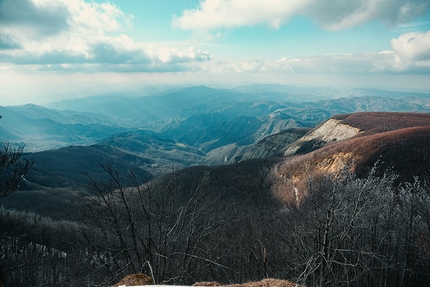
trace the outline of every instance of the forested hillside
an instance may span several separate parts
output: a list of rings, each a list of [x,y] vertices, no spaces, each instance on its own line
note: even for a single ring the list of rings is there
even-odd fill
[[[100,119],[104,119],[103,134],[84,135],[84,141],[91,140],[93,144],[81,144],[26,154],[12,142],[0,150],[0,177],[3,184],[9,181],[14,185],[2,185],[0,201],[0,282],[8,286],[112,286],[127,274],[146,272],[159,284],[191,284],[198,282],[240,283],[268,278],[285,279],[306,286],[426,286],[430,279],[430,177],[430,117],[428,111],[427,97],[410,98],[398,96],[385,99],[383,112],[357,112],[371,108],[362,104],[370,98],[325,99],[318,102],[275,102],[286,96],[285,90],[299,92],[291,88],[272,86],[270,92],[258,92],[265,87],[254,86],[225,91],[199,87],[190,90],[199,92],[179,103],[173,99],[189,94],[190,89],[171,92],[150,99],[167,103],[158,107],[172,118],[147,114],[139,122],[134,110],[140,97],[127,108],[131,114],[111,117],[82,110],[75,112],[35,108],[31,106],[6,108],[0,126],[6,136],[14,132],[7,117],[21,113],[22,125],[31,117],[35,128],[43,113],[57,124],[48,127],[78,126],[87,131]],[[119,103],[93,106],[95,112],[112,111]],[[154,118],[150,125],[139,128],[146,117]],[[372,98],[376,108],[385,98]],[[243,99],[248,88],[255,92]],[[91,118],[84,124],[84,113]],[[84,100],[89,104],[100,98]],[[334,91],[328,89],[324,97]],[[71,123],[71,117],[80,123]]]

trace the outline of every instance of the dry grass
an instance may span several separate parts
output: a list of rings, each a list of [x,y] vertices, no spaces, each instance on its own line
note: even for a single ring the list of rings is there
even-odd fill
[[[220,282],[212,281],[208,282],[206,281],[201,281],[203,282],[198,282],[192,285],[193,286],[221,286],[224,284],[218,283]]]
[[[264,280],[239,284],[224,285],[217,282],[199,282],[194,284],[193,286],[213,286],[234,287],[304,287],[303,285],[299,285],[295,283],[286,280],[276,279],[262,279]]]
[[[132,274],[125,276],[122,280],[115,285],[114,285],[110,287],[118,287],[123,285],[128,286],[133,286],[150,285],[154,284],[153,278],[145,274]]]
[[[212,286],[235,287],[305,287],[305,286],[294,283],[290,281],[278,279],[264,279],[260,281],[258,281],[239,284],[222,284],[218,282],[214,281],[206,282],[208,281],[197,282],[191,286]],[[110,287],[128,286],[151,285],[153,284],[153,278],[144,274],[130,274],[123,278],[120,282]]]

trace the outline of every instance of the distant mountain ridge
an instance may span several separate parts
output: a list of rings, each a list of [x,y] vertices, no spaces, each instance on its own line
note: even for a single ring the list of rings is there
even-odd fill
[[[23,190],[19,191],[1,202],[7,206],[17,207],[16,202],[21,202],[30,196],[38,199],[32,210],[49,212],[50,194],[65,193],[63,198],[56,197],[62,210],[74,208],[79,197],[86,196],[79,191],[86,185],[85,171],[98,178],[103,178],[104,173],[99,164],[109,162],[125,172],[130,167],[138,170],[144,180],[155,177],[155,182],[166,183],[172,175],[168,171],[174,169],[178,177],[178,185],[185,189],[193,190],[205,175],[209,175],[208,191],[223,194],[241,206],[251,204],[257,208],[269,209],[282,203],[299,200],[306,192],[307,180],[324,175],[337,177],[347,170],[364,177],[378,162],[378,173],[383,174],[387,169],[397,173],[400,181],[412,181],[413,177],[426,174],[430,168],[430,113],[406,113],[366,112],[349,114],[336,115],[323,122],[315,128],[288,129],[280,133],[270,136],[255,144],[241,147],[233,144],[214,150],[207,154],[203,153],[199,150],[161,136],[153,131],[127,132],[117,134],[96,145],[71,147],[35,153],[36,162],[22,186]],[[206,162],[224,165],[208,166],[201,166]]]
[[[301,88],[289,86],[259,84],[231,89],[215,89],[203,86],[177,88],[151,96],[127,95],[111,95],[86,98],[55,103],[49,108],[29,104],[24,106],[0,107],[0,113],[3,117],[0,121],[0,140],[7,140],[14,144],[26,146],[25,152],[47,151],[68,146],[80,146],[90,154],[94,151],[90,146],[104,146],[115,149],[116,153],[122,153],[144,159],[139,166],[154,176],[167,172],[174,166],[178,169],[199,165],[210,165],[234,163],[248,159],[274,156],[291,153],[291,142],[301,134],[285,132],[286,130],[297,131],[312,128],[337,114],[345,114],[372,111],[430,112],[430,99],[428,94],[403,93],[364,89],[346,90],[338,90],[326,88]],[[326,141],[313,141],[307,140],[305,145],[296,146],[296,151],[307,152],[323,145]],[[321,94],[308,103],[303,93],[310,95]],[[359,95],[361,97],[321,99],[344,95]],[[297,95],[301,101],[287,101]],[[392,97],[374,97],[378,93]]]
[[[27,151],[37,151],[63,147],[70,145],[89,145],[114,133],[124,130],[124,128],[115,125],[113,121],[108,120],[103,115],[99,115],[83,113],[74,113],[68,114],[38,106],[32,105],[24,106],[0,107],[0,113],[3,117],[0,123],[0,140],[10,141],[12,144],[25,145]]]
[[[37,151],[73,145],[90,145],[121,131],[140,129],[151,130],[171,139],[194,147],[206,153],[212,150],[235,143],[240,146],[254,143],[269,135],[277,133],[287,128],[304,127],[312,127],[333,115],[363,111],[377,111],[430,112],[430,98],[428,94],[394,92],[366,89],[340,90],[325,88],[302,88],[291,86],[256,84],[249,86],[244,86],[233,89],[216,89],[203,86],[169,89],[150,94],[142,92],[143,96],[139,96],[139,92],[135,92],[131,95],[111,95],[90,97],[53,103],[45,107],[30,104],[22,106],[0,107],[0,113],[3,117],[0,127],[0,139],[6,140],[26,145],[28,151]],[[231,137],[235,127],[246,124],[250,129],[243,134]],[[197,133],[199,138],[192,139]]]

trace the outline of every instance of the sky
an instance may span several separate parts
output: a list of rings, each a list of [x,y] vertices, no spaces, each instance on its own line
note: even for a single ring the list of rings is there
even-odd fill
[[[274,83],[290,85],[341,88],[376,88],[397,91],[418,91],[430,93],[430,0],[128,0],[0,0],[0,105],[13,105],[29,103],[42,104],[66,99],[113,93],[125,94],[149,86],[164,84],[177,85],[207,85],[215,87],[231,87],[255,83]]]

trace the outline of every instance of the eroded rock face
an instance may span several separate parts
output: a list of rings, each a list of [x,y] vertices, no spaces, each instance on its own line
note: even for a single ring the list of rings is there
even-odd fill
[[[348,125],[342,124],[340,120],[333,119],[329,119],[324,123],[320,126],[298,140],[289,146],[287,148],[284,153],[285,156],[291,155],[299,153],[306,152],[313,150],[325,144],[350,138],[360,133],[359,129]]]

